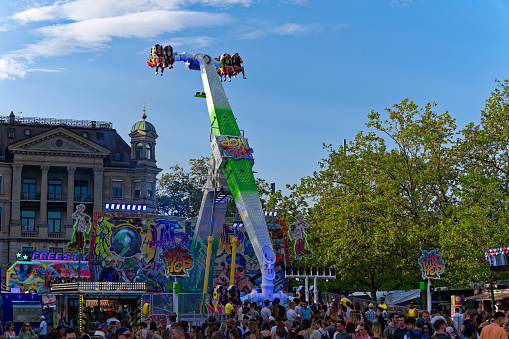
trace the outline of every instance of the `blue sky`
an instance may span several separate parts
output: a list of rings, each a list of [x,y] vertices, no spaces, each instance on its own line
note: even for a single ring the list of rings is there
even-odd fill
[[[0,2],[0,115],[21,112],[27,117],[51,117],[111,121],[119,133],[127,140],[131,126],[139,120],[145,103],[149,120],[156,126],[159,136],[156,151],[159,167],[166,169],[175,163],[184,164],[191,158],[210,155],[209,132],[210,128],[205,101],[192,96],[203,89],[199,72],[187,70],[181,62],[161,78],[146,65],[150,47],[156,43],[173,45],[176,52],[205,53],[217,56],[224,52],[239,53],[244,58],[247,80],[235,79],[224,86],[240,128],[244,130],[255,153],[257,175],[282,187],[296,182],[318,168],[317,161],[326,156],[321,143],[340,145],[344,137],[351,141],[359,130],[365,130],[366,116],[372,109],[379,111],[408,97],[421,106],[436,101],[439,113],[448,110],[461,127],[470,121],[478,122],[486,98],[495,87],[494,80],[509,78],[509,2],[504,0],[435,0],[192,0],[71,0],[65,1],[11,0]]]

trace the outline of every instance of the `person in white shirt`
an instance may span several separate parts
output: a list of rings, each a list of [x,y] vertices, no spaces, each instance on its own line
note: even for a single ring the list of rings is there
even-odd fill
[[[40,318],[41,322],[39,328],[39,339],[44,339],[46,334],[47,334],[47,324],[45,320],[45,317],[41,315]]]
[[[445,317],[441,316],[439,312],[436,310],[432,310],[431,313],[432,315],[431,322],[434,326],[434,323],[439,319],[441,319],[445,321],[446,323],[446,321]]]
[[[261,309],[261,316],[263,319],[263,321],[269,321],[269,317],[271,316],[271,311],[269,308],[270,302],[269,300],[265,300],[264,303],[265,307]]]
[[[295,312],[296,303],[294,302],[290,302],[289,307],[286,314],[288,320],[292,321],[293,323],[298,317],[298,315],[296,311]]]
[[[111,319],[110,317],[107,321],[107,323],[109,326],[112,321],[121,322],[117,319],[116,318],[117,313],[116,311],[112,311],[111,314]]]
[[[452,317],[453,324],[455,329],[461,329],[463,322],[464,315],[460,312],[460,308],[456,307],[458,308],[455,308],[455,313]],[[507,318],[507,315],[506,316]]]

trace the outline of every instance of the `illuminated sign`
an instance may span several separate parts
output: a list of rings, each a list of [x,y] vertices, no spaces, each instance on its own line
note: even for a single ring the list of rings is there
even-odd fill
[[[185,248],[182,248],[178,245],[174,247],[166,247],[164,251],[160,256],[160,259],[164,262],[165,272],[165,277],[178,276],[188,276],[188,271],[193,265],[193,257],[189,254],[189,250]]]
[[[145,205],[127,204],[105,203],[104,208],[105,210],[120,211],[128,211],[135,212],[133,211],[146,212],[147,210],[147,206]]]
[[[440,279],[440,275],[444,272],[445,268],[445,264],[443,259],[441,255],[436,252],[436,250],[432,250],[428,252],[427,250],[421,250],[422,253],[420,259],[419,257],[418,262],[421,267],[421,277],[424,279]]]
[[[45,261],[86,261],[88,257],[88,253],[85,254],[71,253],[45,252],[33,252],[32,256],[32,260]]]
[[[254,152],[252,148],[249,147],[247,139],[243,137],[235,136],[231,136],[221,135],[217,140],[219,147],[224,157],[230,157],[236,160],[245,159],[250,160],[254,160],[252,153]]]

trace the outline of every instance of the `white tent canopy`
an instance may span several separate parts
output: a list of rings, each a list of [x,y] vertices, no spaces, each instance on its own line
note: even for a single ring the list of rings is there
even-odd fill
[[[398,304],[406,302],[420,297],[420,289],[414,289],[406,291],[402,290],[388,291],[377,291],[377,302],[380,297],[386,297],[386,304]],[[351,294],[353,297],[369,295],[368,293],[364,292],[356,292]]]

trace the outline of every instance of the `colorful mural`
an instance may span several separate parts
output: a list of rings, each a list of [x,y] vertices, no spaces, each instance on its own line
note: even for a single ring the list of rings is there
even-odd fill
[[[189,252],[192,237],[194,230],[190,223],[174,218],[166,218],[162,216],[106,212],[96,214],[92,236],[89,256],[90,264],[93,268],[93,278],[97,281],[146,282],[148,292],[169,292],[168,283],[170,277],[186,277],[193,266],[193,259]]]
[[[313,254],[308,244],[307,239],[307,235],[306,230],[309,226],[306,221],[305,217],[301,215],[296,216],[297,221],[289,226],[288,236],[290,240],[294,242],[294,257],[292,258],[299,260],[305,258],[313,259]]]
[[[259,265],[252,245],[244,227],[238,227],[234,228],[231,224],[224,224],[216,259],[213,274],[213,287],[218,285],[229,286],[229,280],[231,265],[232,237],[234,236],[238,238],[237,248],[237,252],[235,260],[235,285],[241,292],[250,293],[253,288],[260,285],[262,278]],[[272,243],[276,257],[274,268],[276,272],[276,279],[274,280],[275,292],[284,289],[286,292],[288,288],[288,282],[285,278],[285,267],[290,265],[290,259],[288,255],[288,241],[286,237],[286,225],[284,220],[267,220],[268,231],[271,235]]]
[[[84,213],[85,209],[85,204],[78,204],[75,211],[72,215],[72,218],[75,220],[73,229],[74,229],[71,242],[68,243],[67,250],[69,252],[76,252],[81,253],[86,247],[86,243],[85,234],[89,233],[91,229],[91,219],[88,214]]]
[[[33,289],[40,294],[49,292],[51,284],[56,283],[74,281],[78,279],[78,267],[81,266],[81,274],[83,279],[88,279],[89,274],[87,262],[69,261],[18,261],[7,270],[7,285],[10,289],[14,288],[18,288],[23,292]]]

